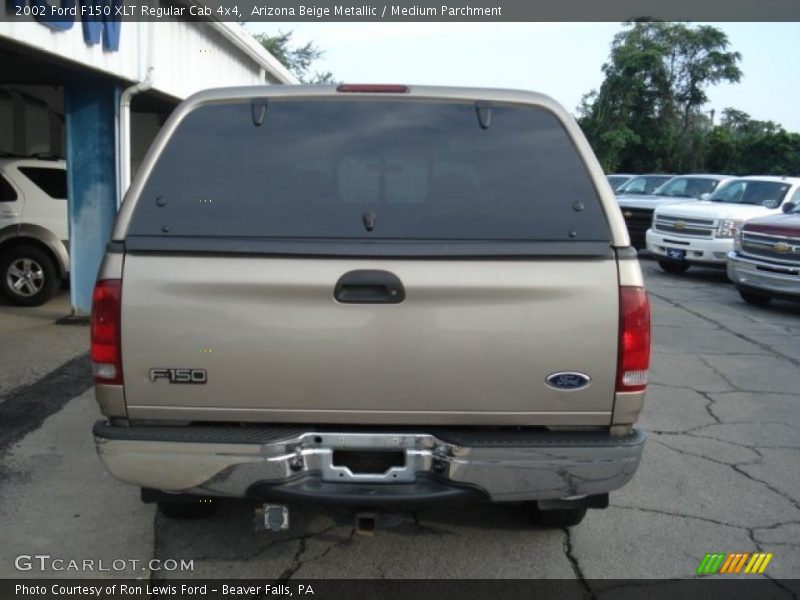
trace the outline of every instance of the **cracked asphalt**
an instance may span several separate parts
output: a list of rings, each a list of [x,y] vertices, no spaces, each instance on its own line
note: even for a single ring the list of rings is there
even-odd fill
[[[253,504],[225,503],[211,519],[170,521],[138,501],[137,490],[110,479],[94,456],[89,428],[98,415],[90,392],[77,396],[10,448],[0,463],[0,527],[6,534],[0,552],[0,578],[18,574],[11,565],[14,553],[44,551],[57,555],[190,559],[195,569],[183,574],[134,569],[122,574],[159,579],[179,576],[240,578],[577,578],[592,595],[603,590],[603,579],[690,578],[706,552],[774,552],[765,576],[774,579],[798,577],[800,563],[800,305],[777,301],[766,307],[746,306],[721,272],[695,268],[680,276],[663,274],[654,262],[642,261],[653,310],[653,349],[650,386],[640,426],[649,436],[640,470],[628,486],[612,495],[609,509],[590,511],[583,523],[571,529],[539,529],[530,525],[522,507],[479,506],[419,511],[396,528],[379,530],[373,538],[354,534],[351,515],[343,510],[293,506],[290,531],[278,535],[254,531]]]

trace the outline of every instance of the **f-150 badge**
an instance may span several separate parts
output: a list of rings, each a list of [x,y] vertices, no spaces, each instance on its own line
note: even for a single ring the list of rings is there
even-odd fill
[[[179,368],[151,368],[149,374],[150,382],[155,382],[159,380],[167,380],[171,383],[178,384],[205,384],[207,381],[207,374],[205,369]]]

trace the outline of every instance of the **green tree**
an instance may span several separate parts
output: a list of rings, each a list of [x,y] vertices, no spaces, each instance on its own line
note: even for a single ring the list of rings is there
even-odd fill
[[[621,170],[639,172],[651,170],[686,171],[702,167],[706,134],[712,123],[702,108],[707,102],[706,89],[723,81],[738,82],[742,74],[737,64],[741,59],[740,53],[727,50],[729,43],[726,35],[715,27],[641,20],[626,22],[612,42],[609,60],[602,68],[605,77],[600,89],[584,96],[579,111],[579,121],[606,171]]]
[[[317,47],[314,42],[309,42],[302,46],[296,47],[291,45],[293,32],[280,32],[276,35],[271,35],[264,33],[255,35],[255,39],[302,82],[316,84],[335,83],[333,75],[330,71],[319,72],[311,70],[312,64],[324,56],[325,52]]]
[[[794,175],[800,174],[800,134],[787,132],[783,127],[771,121],[754,120],[745,112],[727,107],[722,113],[721,123],[708,134],[707,163],[712,170],[742,175],[755,174]]]

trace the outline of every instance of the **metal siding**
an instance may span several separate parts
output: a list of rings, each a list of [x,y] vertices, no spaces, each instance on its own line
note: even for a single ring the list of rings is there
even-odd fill
[[[271,70],[287,80],[286,73],[266,51],[261,52],[254,41],[234,24],[163,22],[154,23],[126,22],[122,24],[119,52],[105,52],[100,44],[89,46],[84,40],[80,23],[65,31],[54,31],[39,23],[28,21],[0,22],[0,36],[132,83],[143,79],[147,69],[149,28],[153,27],[153,89],[179,99],[184,98],[201,89],[234,85],[256,85],[265,83],[260,74],[262,69]],[[223,28],[236,43],[223,36],[219,28]]]

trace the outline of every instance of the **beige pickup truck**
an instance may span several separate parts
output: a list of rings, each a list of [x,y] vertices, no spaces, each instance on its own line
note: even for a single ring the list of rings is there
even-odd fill
[[[548,96],[518,91],[407,86],[342,85],[253,87],[210,90],[189,98],[176,109],[148,154],[121,208],[93,296],[92,347],[97,399],[105,419],[94,426],[98,454],[114,477],[136,485],[168,515],[197,514],[221,497],[249,498],[264,503],[266,525],[285,528],[288,508],[295,502],[337,503],[362,510],[361,515],[441,503],[474,502],[525,503],[537,524],[576,525],[590,508],[606,507],[609,493],[628,483],[639,465],[645,435],[633,427],[644,401],[649,359],[649,306],[640,269],[612,190],[575,121]]]

